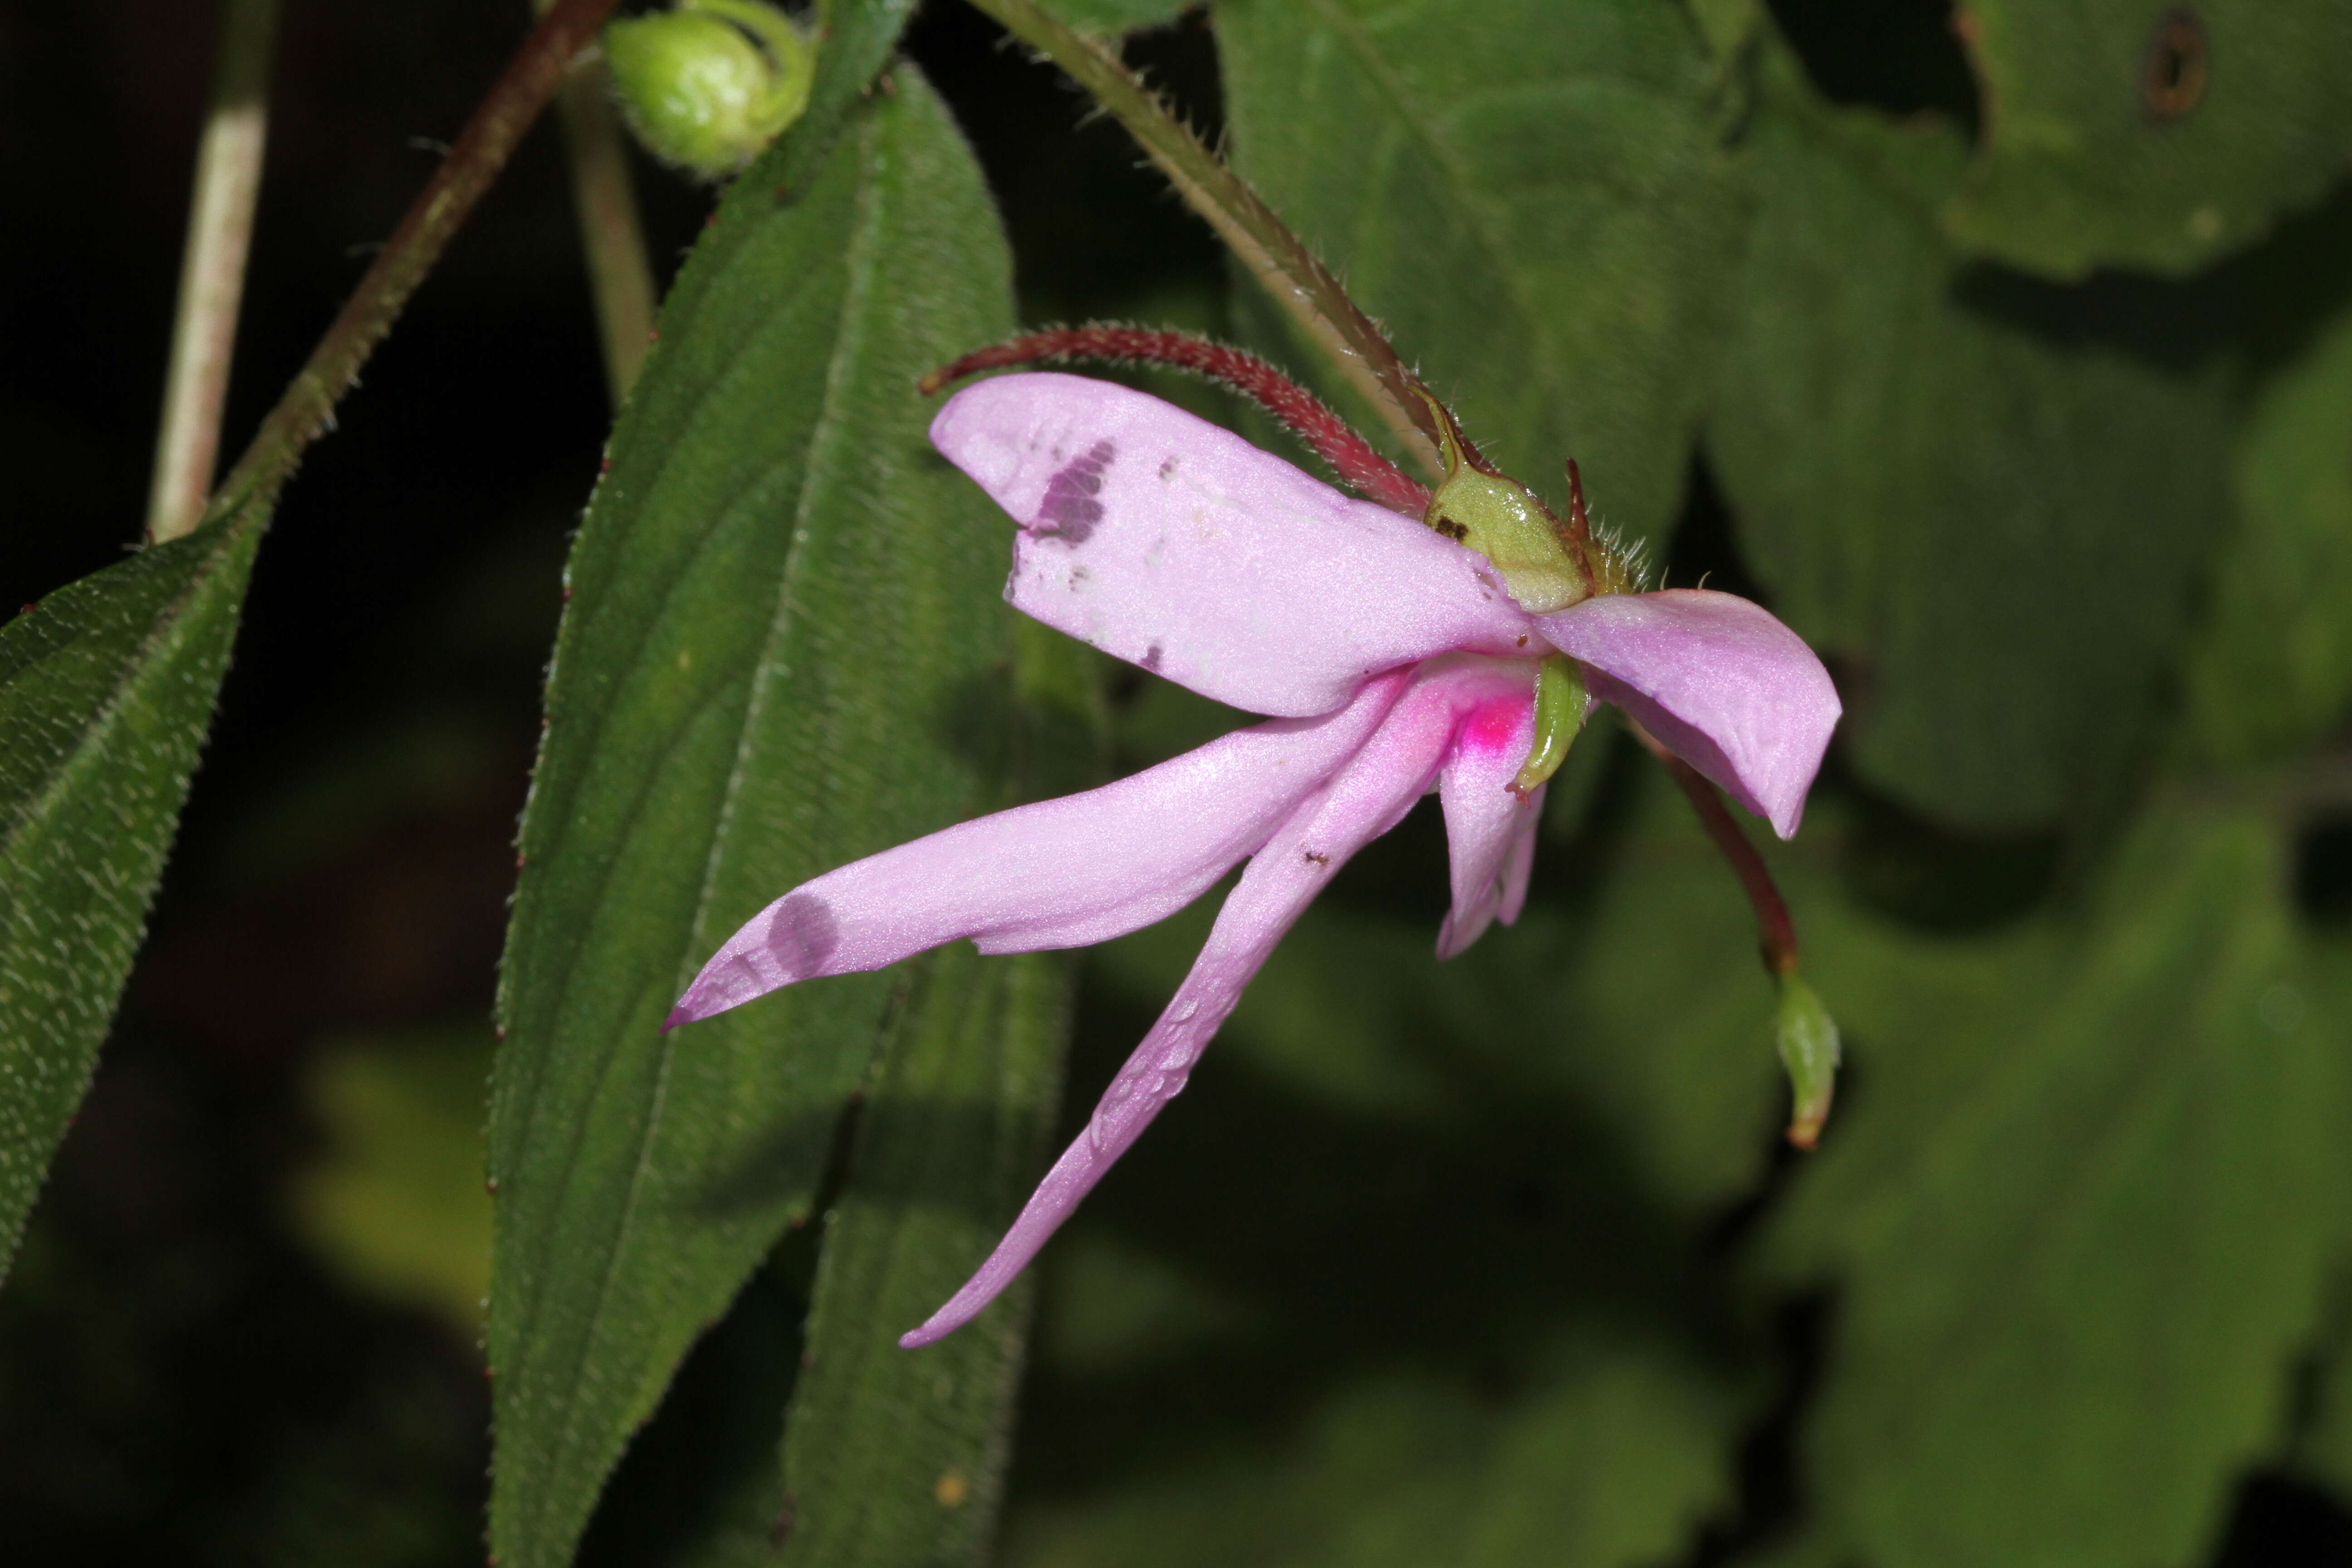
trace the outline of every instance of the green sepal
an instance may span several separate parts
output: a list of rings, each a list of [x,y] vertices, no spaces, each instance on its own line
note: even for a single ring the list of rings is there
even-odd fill
[[[1580,668],[1566,656],[1552,653],[1538,663],[1534,719],[1534,736],[1528,760],[1509,787],[1523,797],[1549,780],[1565,763],[1571,745],[1581,728],[1591,705]]]

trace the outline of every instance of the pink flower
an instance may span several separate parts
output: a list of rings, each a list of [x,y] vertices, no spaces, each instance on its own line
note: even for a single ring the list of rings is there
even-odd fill
[[[1841,707],[1824,669],[1802,641],[1756,604],[1706,590],[1601,595],[1539,616],[1518,607],[1484,557],[1393,511],[1350,498],[1174,405],[1109,383],[1056,374],[1021,374],[976,384],[950,400],[932,424],[932,443],[1020,522],[1006,598],[1025,614],[1209,697],[1269,719],[1103,788],[965,822],[824,874],[772,903],[725,944],[686,991],[668,1024],[701,1019],[803,979],[875,969],[960,937],[992,953],[1081,946],[1131,931],[1176,911],[1247,858],[1192,972],[986,1263],[904,1346],[928,1344],[967,1322],[1005,1287],[1172,1097],[1276,942],[1347,860],[1435,787],[1450,840],[1453,907],[1437,937],[1442,959],[1520,912],[1543,792],[1511,790],[1534,737],[1538,658],[1556,650],[1578,661],[1591,696],[1614,703],[1786,838],[1792,835]]]

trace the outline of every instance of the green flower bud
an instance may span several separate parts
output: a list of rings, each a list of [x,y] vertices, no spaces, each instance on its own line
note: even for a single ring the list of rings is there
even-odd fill
[[[1792,1093],[1791,1120],[1786,1135],[1800,1149],[1812,1149],[1830,1111],[1841,1054],[1841,1038],[1837,1026],[1813,990],[1792,968],[1776,975],[1780,994],[1777,1018],[1778,1050],[1789,1076]]]
[[[658,156],[709,179],[737,173],[805,110],[814,68],[814,44],[791,16],[758,0],[681,0],[676,10],[614,20],[603,30],[604,47],[625,115],[643,143]]]

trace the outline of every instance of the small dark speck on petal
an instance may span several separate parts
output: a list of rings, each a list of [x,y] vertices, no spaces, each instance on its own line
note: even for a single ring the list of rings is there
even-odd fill
[[[1149,646],[1139,661],[1140,667],[1147,670],[1157,671],[1161,666],[1163,652],[1162,645],[1156,642]]]
[[[1164,482],[1171,479],[1177,466],[1177,458],[1171,456],[1164,460],[1158,469],[1158,479]]]

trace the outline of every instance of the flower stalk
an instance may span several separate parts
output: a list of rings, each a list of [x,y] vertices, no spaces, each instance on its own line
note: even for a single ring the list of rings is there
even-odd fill
[[[1830,1112],[1842,1050],[1838,1026],[1800,971],[1801,952],[1791,916],[1766,865],[1713,784],[1637,722],[1628,722],[1633,734],[1663,764],[1693,805],[1709,837],[1733,869],[1749,900],[1757,920],[1759,956],[1779,994],[1775,1022],[1779,1050],[1791,1083],[1791,1116],[1786,1137],[1798,1149],[1812,1150]]]
[[[146,522],[148,541],[163,542],[192,531],[202,516],[215,469],[267,139],[268,89],[280,6],[279,0],[226,0],[206,117],[199,145]]]
[[[1027,0],[971,0],[972,4],[1063,69],[1127,129],[1178,192],[1380,414],[1394,439],[1433,477],[1441,475],[1438,424],[1422,400],[1426,390],[1320,259],[1121,61],[1100,43],[1071,29]]]
[[[488,190],[554,90],[568,64],[589,44],[617,0],[558,0],[518,49],[306,362],[264,420],[255,438],[215,494],[204,515],[215,519],[276,489],[290,476],[307,446],[330,426],[333,408],[484,193]]]
[[[611,405],[617,412],[632,387],[649,351],[656,310],[656,293],[619,117],[612,103],[610,73],[602,59],[583,54],[562,77],[556,92],[581,240],[592,292]],[[534,16],[545,16],[554,0],[533,0]]]

